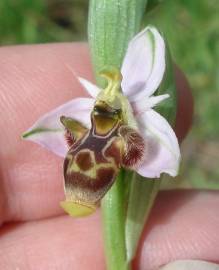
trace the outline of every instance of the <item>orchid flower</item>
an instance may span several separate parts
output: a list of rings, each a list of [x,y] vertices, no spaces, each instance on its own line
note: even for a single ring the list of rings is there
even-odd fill
[[[155,106],[169,97],[169,94],[159,95],[154,95],[162,80],[165,70],[165,42],[155,27],[148,26],[130,41],[120,72],[113,67],[102,71],[100,75],[104,77],[108,83],[105,89],[101,89],[83,78],[78,77],[79,81],[91,97],[73,99],[41,117],[34,125],[23,134],[23,138],[36,142],[64,158],[64,183],[66,199],[61,205],[72,216],[91,214],[95,210],[103,196],[112,185],[118,172],[121,167],[130,169],[145,177],[152,178],[159,178],[162,172],[173,176],[177,176],[180,158],[180,151],[176,136],[166,119],[154,110]]]

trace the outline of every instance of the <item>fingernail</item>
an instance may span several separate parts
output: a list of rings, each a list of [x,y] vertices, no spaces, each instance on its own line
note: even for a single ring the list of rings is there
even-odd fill
[[[219,270],[219,264],[212,263],[204,261],[198,260],[179,260],[170,263],[160,268],[160,270]]]

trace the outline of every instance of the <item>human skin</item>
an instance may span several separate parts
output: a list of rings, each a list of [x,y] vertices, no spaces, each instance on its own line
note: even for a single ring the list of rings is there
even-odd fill
[[[62,178],[62,159],[35,144],[21,140],[20,135],[42,115],[69,100],[73,98],[86,95],[71,70],[77,74],[92,81],[91,66],[87,45],[78,43],[6,47],[0,48],[0,144],[0,241],[0,269],[9,270],[15,269],[28,270],[59,270],[74,269],[83,270],[87,269],[104,270],[105,266],[101,227],[100,210],[88,217],[79,219],[72,218],[63,213],[58,203],[64,198]],[[200,259],[219,262],[219,236],[218,232],[219,222],[218,210],[219,204],[219,197],[217,192],[209,191],[166,191],[159,194],[144,232],[134,265],[134,270],[153,270],[170,261],[178,259]],[[191,123],[192,103],[187,84],[181,72],[176,70],[179,100],[176,129],[177,136],[181,139],[185,136]]]

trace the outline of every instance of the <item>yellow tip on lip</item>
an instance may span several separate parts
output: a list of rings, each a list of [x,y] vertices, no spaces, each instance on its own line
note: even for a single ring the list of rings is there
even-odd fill
[[[70,216],[75,217],[82,217],[87,216],[95,212],[96,211],[96,207],[92,205],[84,205],[70,201],[63,201],[59,203],[61,204],[60,205]]]

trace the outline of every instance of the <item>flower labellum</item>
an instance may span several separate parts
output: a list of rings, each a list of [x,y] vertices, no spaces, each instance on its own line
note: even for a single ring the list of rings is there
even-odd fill
[[[60,156],[64,157],[64,183],[66,200],[60,203],[66,212],[73,216],[82,216],[90,214],[95,211],[104,195],[111,187],[121,167],[133,170],[145,177],[160,177],[160,173],[167,173],[173,176],[177,175],[180,158],[180,152],[178,142],[174,132],[167,121],[152,108],[169,96],[168,94],[157,96],[153,95],[161,83],[165,70],[165,47],[164,40],[156,29],[150,26],[146,28],[130,41],[120,72],[114,68],[108,68],[100,73],[107,81],[107,87],[101,90],[96,86],[82,78],[77,78],[92,98],[77,98],[63,105],[41,117],[27,132],[23,134],[23,138],[31,140],[44,146]]]
[[[101,92],[97,98],[91,113],[91,129],[86,128],[78,122],[71,118],[61,116],[61,121],[66,130],[66,138],[70,148],[65,158],[64,163],[65,190],[67,202],[61,202],[64,209],[71,213],[72,209],[74,216],[75,210],[74,208],[80,206],[80,212],[89,213],[95,210],[101,199],[113,183],[120,168],[125,167],[131,168],[143,159],[144,151],[144,140],[136,130],[126,125],[123,114],[123,106],[127,101],[120,92],[120,81],[121,77],[119,72],[115,71],[102,72],[102,76],[106,77],[108,81],[108,87]],[[72,203],[68,202],[74,202],[74,207]]]

